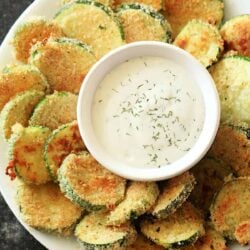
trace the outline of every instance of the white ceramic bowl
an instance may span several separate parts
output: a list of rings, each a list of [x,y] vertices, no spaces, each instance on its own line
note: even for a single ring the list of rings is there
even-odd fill
[[[215,137],[218,127],[220,115],[220,109],[219,100],[216,88],[212,79],[207,71],[196,59],[186,52],[172,45],[159,42],[136,42],[119,48],[106,55],[94,65],[84,80],[79,96],[77,111],[78,122],[81,135],[90,153],[105,167],[116,174],[129,179],[141,181],[151,181],[167,179],[182,173],[190,168],[202,158],[208,150]],[[97,87],[103,79],[113,68],[127,60],[142,56],[156,56],[166,58],[176,63],[186,69],[195,83],[200,89],[203,97],[205,109],[205,116],[203,129],[197,141],[190,151],[186,153],[183,157],[168,165],[157,168],[150,168],[132,167],[116,160],[114,156],[106,152],[99,142],[92,125],[92,104],[94,95]]]

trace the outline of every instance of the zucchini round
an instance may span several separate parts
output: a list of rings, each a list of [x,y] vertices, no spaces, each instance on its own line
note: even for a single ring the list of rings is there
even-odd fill
[[[224,184],[222,188],[217,194],[214,200],[210,209],[211,215],[211,220],[216,230],[221,233],[226,237],[233,240],[236,238],[234,234],[237,227],[243,222],[250,220],[250,215],[249,211],[250,205],[250,177],[238,177],[240,178],[230,180]]]
[[[134,228],[129,224],[125,224],[119,227],[111,227],[106,225],[108,214],[105,212],[94,212],[96,213],[91,213],[83,218],[81,222],[77,226],[75,230],[75,235],[83,247],[87,250],[94,250],[92,249],[99,250],[125,250],[129,245],[135,241],[136,237],[136,232]]]
[[[165,218],[175,212],[177,208],[178,208],[186,201],[194,187],[195,183],[195,180],[193,175],[188,172],[185,172],[185,173],[179,176],[173,178],[160,184],[161,190],[160,196],[159,197],[156,203],[151,212],[154,217],[158,218]]]
[[[194,19],[198,19],[209,23],[218,27],[220,26],[223,17],[224,11],[224,5],[222,0],[195,0],[197,1],[189,0],[165,0],[165,7],[164,5],[165,15],[166,19],[169,21],[173,30],[173,36],[176,37],[183,27],[190,21]]]
[[[114,6],[119,7],[121,6],[119,5],[128,4],[136,4],[134,3],[144,4],[151,7],[157,11],[158,11],[162,10],[163,6],[163,0],[114,0]]]
[[[238,51],[240,55],[246,56],[250,57],[250,14],[246,15],[241,15],[233,18],[227,21],[221,28],[220,32],[225,42],[225,44],[226,48],[230,50],[234,50]]]
[[[104,168],[87,152],[82,152],[84,153],[78,155],[72,154],[66,157],[58,171],[58,178],[61,190],[71,201],[90,211],[95,211],[100,209],[113,207],[120,202],[124,198],[126,181],[122,178],[115,175]]]
[[[173,214],[165,219],[157,220],[143,220],[140,225],[141,231],[145,236],[157,244],[162,246],[167,249],[178,248],[186,246],[192,244],[197,241],[197,239],[205,233],[203,226],[203,222],[196,210],[190,203],[187,202]]]
[[[91,46],[95,55],[98,59],[107,53],[111,50],[122,45],[123,45],[123,32],[121,27],[117,21],[112,10],[104,5],[100,3],[94,1],[88,0],[77,0],[69,4],[64,6],[56,15],[55,20],[61,27],[66,36],[78,39]]]
[[[53,90],[62,91],[67,91],[78,94],[83,80],[85,76],[91,67],[96,61],[95,57],[89,47],[84,44],[76,39],[64,38],[59,38],[57,39],[50,39],[45,43],[38,43],[31,48],[31,55],[29,59],[29,62],[37,67],[46,77],[50,85]]]
[[[113,2],[113,0],[99,0],[95,1],[98,2],[106,6],[111,6]],[[62,5],[71,3],[76,0],[61,0]]]
[[[66,156],[72,152],[79,152],[85,149],[85,146],[81,138],[77,123],[76,121],[71,122],[71,123],[60,126],[58,129],[54,130],[47,140],[45,144],[44,151],[44,158],[46,162],[46,166],[49,173],[52,179],[57,180],[57,171]]]
[[[195,177],[197,184],[194,189],[190,196],[191,200],[195,205],[198,208],[203,212],[205,216],[209,214],[209,208],[216,192],[220,190],[224,183],[224,179],[228,176],[232,174],[232,171],[228,164],[226,164],[220,160],[209,157],[205,157],[198,164],[191,169],[191,171]]]
[[[16,175],[20,178],[25,182],[39,185],[50,181],[50,178],[46,169],[45,162],[43,158],[43,152],[44,144],[50,133],[50,129],[43,127],[28,127],[22,129],[18,134],[14,134],[10,141],[10,160],[14,162],[14,168]]]
[[[64,235],[68,235],[73,232],[74,227],[81,217],[82,213],[82,209],[70,202],[60,191],[57,185],[49,183],[51,184],[40,185],[38,186],[24,184],[20,185],[18,189],[17,196],[20,209],[22,216],[25,222],[30,226],[43,231],[51,233],[55,233]]]
[[[206,229],[206,232],[204,236],[197,240],[195,244],[187,247],[182,250],[214,250],[229,250],[227,246],[226,247],[226,242],[222,235],[215,231],[215,230],[208,228],[210,229]]]
[[[32,91],[26,91],[20,94],[19,94],[9,101],[4,107],[1,113],[1,129],[4,137],[7,141],[10,137],[12,132],[11,130],[12,126],[18,123],[25,127],[26,126],[28,125],[28,122],[32,112],[35,106],[44,96],[44,92],[34,90]]]
[[[48,127],[52,130],[56,129],[60,126],[64,124],[68,123],[76,119],[77,96],[71,93],[67,92],[56,92],[53,94],[47,96],[39,102],[35,108],[33,113],[30,119],[29,124],[32,126],[43,126]]]
[[[0,111],[7,102],[17,94],[29,90],[35,90],[39,91],[48,92],[49,90],[49,86],[46,79],[36,67],[29,65],[10,65],[12,66],[5,67],[3,72],[0,75]]]
[[[16,55],[17,60],[19,60],[27,64],[30,53],[30,50],[32,46],[38,42],[43,42],[43,43],[50,37],[59,37],[63,36],[63,33],[61,29],[54,21],[46,20],[45,18],[41,17],[35,17],[31,19],[30,19],[26,22],[18,26],[18,27],[14,35],[13,42],[13,46],[15,47]]]
[[[233,172],[238,176],[250,176],[250,137],[249,133],[250,130],[243,127],[238,127],[226,125],[222,125],[224,126],[220,126],[217,134],[209,153],[211,156],[216,158],[221,159],[228,165],[232,168]]]
[[[163,250],[165,249],[161,246],[157,245],[153,242],[149,240],[144,236],[141,234],[139,234],[136,240],[133,244],[129,246],[127,250]]]
[[[223,41],[217,28],[211,24],[198,20],[193,20],[188,22],[180,32],[177,36],[173,44],[185,50],[191,54],[197,59],[206,67],[208,67],[218,60],[218,58],[223,50]]]
[[[128,43],[138,41],[148,40],[152,40],[166,42],[171,42],[172,38],[172,33],[171,28],[169,24],[162,15],[151,8],[142,4],[133,3],[131,4],[124,4],[117,10],[117,14],[123,27],[124,32],[125,36],[125,41]]]
[[[120,225],[131,219],[137,219],[141,215],[147,212],[154,205],[159,194],[159,190],[157,184],[153,182],[131,182],[128,187],[126,191],[125,199],[110,213],[108,221],[108,225]]]
[[[210,72],[215,82],[217,89],[219,93],[221,105],[221,121],[224,123],[235,123],[246,122],[250,127],[250,97],[249,99],[250,91],[250,59],[247,57],[235,56],[230,57],[225,57],[220,61],[210,68]]]

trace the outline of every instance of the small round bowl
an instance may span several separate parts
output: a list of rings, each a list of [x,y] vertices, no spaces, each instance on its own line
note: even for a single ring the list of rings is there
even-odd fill
[[[215,137],[218,128],[220,116],[220,107],[218,95],[214,82],[206,69],[192,56],[183,50],[168,44],[160,42],[145,42],[132,43],[118,48],[112,51],[97,62],[91,69],[84,80],[79,94],[77,110],[77,116],[80,132],[86,146],[95,159],[105,167],[114,173],[128,179],[140,181],[156,181],[171,178],[186,171],[196,164],[206,153],[210,147]],[[199,137],[194,145],[183,157],[168,165],[157,168],[146,168],[130,166],[122,162],[117,161],[113,155],[108,154],[99,142],[92,125],[92,104],[95,92],[99,84],[110,71],[117,66],[127,60],[142,56],[152,56],[165,58],[173,61],[181,66],[189,72],[192,79],[199,88],[202,94],[205,112],[203,128]]]

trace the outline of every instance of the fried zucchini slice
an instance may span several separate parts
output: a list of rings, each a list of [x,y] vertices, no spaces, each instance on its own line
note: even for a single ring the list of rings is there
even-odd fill
[[[46,169],[45,162],[43,159],[43,152],[44,144],[46,140],[50,133],[50,129],[43,127],[29,127],[21,129],[19,133],[13,135],[10,140],[10,146],[9,150],[10,154],[10,160],[14,162],[14,168],[16,175],[20,178],[25,182],[39,185],[50,181],[50,178],[48,174]]]
[[[163,6],[163,0],[114,0],[114,6],[116,7],[120,7],[120,5],[125,4],[136,4],[134,3],[144,4],[151,7],[155,10],[158,11],[162,10]]]
[[[46,79],[36,67],[29,65],[11,65],[4,68],[4,71],[0,75],[0,111],[8,101],[16,95],[27,90],[35,90],[39,91],[48,92],[49,90],[49,86]]]
[[[246,220],[248,221],[245,221],[241,223],[237,226],[236,227],[235,233],[234,234],[235,238],[241,245],[245,245],[250,244],[250,220]]]
[[[223,250],[229,250],[227,246],[226,247],[226,242],[224,238],[219,233],[214,230],[210,228],[205,230],[207,231],[206,232],[204,236],[197,240],[195,244],[187,247],[183,248],[183,250]]]
[[[165,0],[165,16],[171,25],[173,32],[173,36],[176,37],[183,27],[190,21],[194,19],[198,19],[209,23],[213,25],[220,26],[223,17],[224,11],[224,6],[223,1],[219,0]]]
[[[233,18],[227,21],[222,27],[220,31],[221,34],[224,40],[226,48],[230,50],[234,50],[238,51],[240,55],[246,56],[250,57],[250,14],[246,15],[241,15]]]
[[[141,231],[145,236],[157,244],[162,246],[167,249],[177,248],[186,246],[194,243],[201,236],[205,233],[202,220],[194,207],[190,203],[186,202],[173,214],[165,219],[157,220],[143,220],[140,225]]]
[[[151,212],[154,217],[158,218],[165,218],[176,211],[177,207],[178,208],[186,201],[194,187],[195,183],[195,180],[193,175],[188,172],[186,172],[181,175],[173,178],[167,181],[161,183],[160,188],[161,186],[161,192],[159,197],[156,203]]]
[[[216,192],[220,190],[224,183],[224,179],[228,176],[232,174],[232,171],[228,164],[226,164],[220,160],[209,157],[205,157],[196,165],[191,169],[191,171],[195,177],[197,184],[194,188],[193,192],[191,194],[190,198],[197,208],[198,208],[203,212],[205,216],[208,214],[210,205],[211,205],[214,196]]]
[[[54,130],[47,140],[45,144],[44,151],[44,158],[46,162],[46,166],[49,173],[52,179],[57,180],[57,171],[65,157],[72,152],[79,152],[85,149],[85,146],[81,138],[77,123],[78,122],[74,121],[68,124],[60,126],[58,129]]]
[[[44,96],[44,92],[33,90],[30,91],[26,91],[20,94],[19,94],[9,101],[4,107],[1,113],[1,129],[4,137],[7,141],[10,137],[12,132],[11,131],[12,126],[18,123],[25,127],[26,126],[28,125],[28,122],[33,110],[36,105]]]
[[[218,58],[223,50],[223,41],[218,30],[215,26],[199,20],[193,20],[188,22],[185,26],[180,32],[175,39],[174,44],[175,45],[185,50],[191,54],[197,59],[206,67],[210,66],[219,59]]]
[[[135,242],[126,249],[129,250],[163,250],[165,249],[161,246],[157,245],[153,242],[147,239],[146,237],[141,234],[140,233],[137,237]]]
[[[148,6],[136,3],[130,4],[124,4],[117,10],[118,12],[117,14],[123,28],[125,36],[125,41],[128,43],[138,41],[149,40],[153,40],[165,42],[171,42],[172,37],[172,33],[171,28],[169,24],[162,15],[154,10]]]
[[[249,211],[250,205],[250,177],[240,177],[236,179],[233,179],[225,183],[222,188],[217,194],[214,200],[210,209],[211,215],[211,220],[216,230],[221,233],[226,237],[233,240],[235,239],[234,233],[237,227],[243,222],[250,220],[250,215]]]
[[[83,247],[87,250],[94,250],[92,249],[99,250],[125,250],[127,246],[134,242],[136,238],[136,232],[134,228],[129,224],[125,224],[119,227],[113,227],[107,226],[107,222],[108,214],[107,212],[96,212],[86,215],[82,220],[77,226],[75,230],[75,235]]]
[[[30,63],[40,69],[40,70],[46,77],[52,89],[58,91],[66,91],[71,92],[77,94],[79,91],[83,80],[85,76],[91,67],[96,61],[95,57],[89,47],[84,44],[76,39],[64,38],[60,38],[56,39],[51,39],[46,43],[38,43],[31,48],[31,55],[29,59]]]
[[[103,167],[87,152],[82,153],[77,155],[73,153],[66,157],[58,171],[58,178],[61,190],[71,201],[90,211],[94,211],[106,208],[112,207],[117,204],[123,200],[125,193],[125,187],[126,183],[125,179],[115,175],[107,170]]]
[[[59,37],[63,36],[63,33],[61,29],[54,21],[46,20],[45,18],[41,17],[33,17],[33,18],[22,24],[18,26],[18,27],[14,35],[13,41],[13,45],[15,49],[16,55],[17,60],[19,60],[27,64],[30,53],[30,50],[32,46],[38,42],[43,42],[43,43],[50,37]]]
[[[111,6],[113,4],[113,0],[99,0],[95,1],[98,2],[106,6]],[[61,0],[62,5],[71,3],[76,0]]]
[[[159,190],[157,184],[153,182],[131,182],[128,187],[126,191],[125,199],[110,213],[108,220],[108,225],[120,225],[131,219],[137,219],[141,215],[147,212],[154,205],[159,194]]]
[[[18,188],[17,195],[18,201],[20,208],[21,213],[24,220],[28,225],[37,229],[51,233],[56,233],[64,235],[68,235],[73,232],[74,227],[81,217],[82,213],[82,209],[77,206],[69,201],[60,191],[59,187],[57,185],[50,183],[46,184],[37,186],[33,185],[21,184]]]
[[[91,46],[97,58],[98,59],[107,53],[111,50],[124,44],[123,39],[123,32],[121,27],[117,21],[111,9],[100,3],[94,1],[86,0],[77,0],[72,3],[64,7],[57,13],[55,17],[55,21],[62,27],[64,33],[69,37],[76,38]]]
[[[77,96],[71,93],[67,92],[55,92],[54,94],[46,96],[35,108],[33,113],[30,119],[29,124],[32,126],[43,126],[48,127],[53,130],[64,124],[68,123],[76,119]]]
[[[216,158],[221,159],[232,168],[233,172],[238,176],[250,176],[250,130],[243,127],[238,127],[227,125],[220,126],[213,144],[208,154]]]
[[[250,126],[250,97],[250,58],[246,57],[236,56],[231,57],[225,57],[220,61],[210,68],[210,72],[215,82],[220,98],[222,112],[221,115],[221,121],[224,123],[230,123],[245,122]]]

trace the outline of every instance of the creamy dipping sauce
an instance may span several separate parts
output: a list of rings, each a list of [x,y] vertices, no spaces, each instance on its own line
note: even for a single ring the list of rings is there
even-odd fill
[[[93,125],[97,138],[108,154],[110,154],[118,160],[131,166],[142,167],[158,167],[169,164],[179,159],[191,149],[197,140],[203,127],[205,111],[202,93],[185,70],[175,63],[167,59],[159,57],[141,57],[129,60],[119,65],[110,72],[105,77],[99,85],[94,96],[92,111],[92,119]]]

